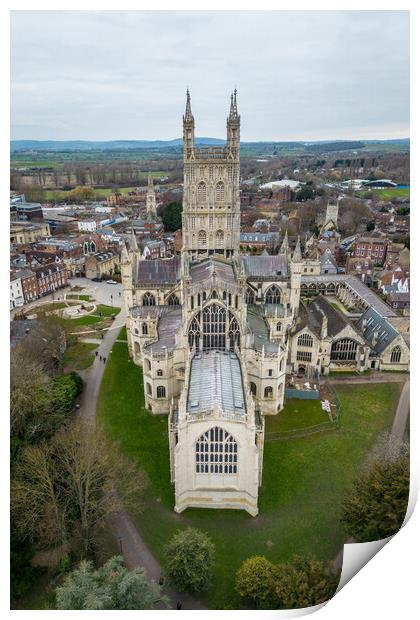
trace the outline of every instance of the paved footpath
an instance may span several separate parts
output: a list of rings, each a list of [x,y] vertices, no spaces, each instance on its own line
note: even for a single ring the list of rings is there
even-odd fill
[[[124,511],[112,516],[109,520],[111,531],[118,545],[122,551],[127,567],[131,570],[141,567],[145,568],[148,578],[152,581],[158,582],[163,573],[162,567],[154,557],[135,526],[129,514]],[[98,348],[98,354],[91,367],[84,371],[79,372],[85,382],[85,386],[80,403],[81,406],[79,412],[83,419],[91,423],[95,422],[97,400],[105,367],[105,363],[99,359],[100,356],[108,358],[121,329],[125,324],[126,313],[123,307],[120,313],[112,324],[111,328],[104,332],[104,337]],[[177,603],[181,601],[182,609],[206,609],[201,603],[185,593],[181,593],[169,585],[164,585],[163,590],[170,600],[171,607],[176,608]],[[160,527],[157,522],[156,527]]]
[[[388,372],[370,371],[369,373],[362,375],[357,375],[347,376],[343,374],[343,376],[336,375],[325,377],[321,377],[321,383],[338,384],[358,384],[362,383],[366,384],[371,383],[387,383],[391,382],[396,383],[404,383],[407,379],[408,373],[396,372]]]

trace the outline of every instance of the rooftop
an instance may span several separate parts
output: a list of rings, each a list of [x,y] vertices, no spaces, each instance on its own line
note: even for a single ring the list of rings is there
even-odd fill
[[[285,255],[280,254],[271,256],[270,255],[250,256],[241,256],[247,277],[264,277],[270,279],[276,279],[276,276],[287,276],[288,270],[287,259]]]
[[[159,284],[168,285],[175,284],[179,279],[179,271],[180,261],[178,257],[174,257],[170,259],[142,260],[138,260],[137,271],[137,284],[147,286],[151,284]]]
[[[189,385],[187,403],[187,411],[190,416],[211,410],[217,407],[224,413],[246,416],[246,401],[240,364],[236,354],[232,353],[212,350],[208,352],[196,354],[191,361]]]

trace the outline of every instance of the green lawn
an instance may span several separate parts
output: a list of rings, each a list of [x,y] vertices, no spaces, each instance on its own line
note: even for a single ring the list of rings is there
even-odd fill
[[[70,343],[66,350],[64,358],[64,365],[70,370],[82,370],[88,368],[93,362],[95,358],[93,352],[99,345],[92,343],[85,343],[77,340],[73,343]]]
[[[71,300],[90,301],[92,300],[92,297],[89,295],[68,294],[67,294],[66,297],[66,299]]]
[[[102,320],[101,317],[93,315],[86,315],[75,319],[66,319],[66,321],[69,321],[69,325],[74,327],[75,326],[81,326],[92,325],[98,323]]]
[[[129,360],[126,343],[115,343],[107,363],[98,401],[98,417],[110,437],[120,442],[121,450],[147,472],[151,483],[146,495],[144,512],[133,515],[142,535],[158,559],[163,561],[163,547],[177,529],[189,526],[197,527],[207,532],[216,544],[216,572],[213,586],[202,600],[210,609],[237,608],[241,605],[234,591],[234,575],[244,559],[255,554],[263,554],[273,561],[287,560],[295,553],[313,553],[322,558],[334,558],[346,538],[338,519],[339,506],[345,490],[351,483],[356,472],[365,461],[378,434],[389,428],[398,401],[400,386],[396,384],[349,385],[335,386],[341,402],[341,428],[333,433],[323,433],[289,441],[266,443],[264,454],[264,474],[259,503],[260,515],[254,519],[242,511],[229,511],[190,509],[179,515],[173,512],[173,489],[170,483],[166,417],[152,417],[144,409],[142,371]],[[294,407],[309,408],[304,414],[309,422],[316,414],[305,401],[293,402],[286,407],[286,417],[296,413]]]
[[[310,400],[290,399],[286,401],[284,409],[278,415],[266,417],[266,433],[305,428],[329,421],[328,414],[321,408],[321,404],[319,400]]]
[[[376,196],[378,200],[389,201],[395,198],[410,198],[410,188],[387,188],[385,189],[374,189],[367,191],[369,192],[364,191],[359,193],[360,197],[364,197],[367,193],[372,192]]]
[[[96,306],[95,315],[99,315],[100,312],[103,317],[115,316],[119,314],[122,308],[100,304]]]

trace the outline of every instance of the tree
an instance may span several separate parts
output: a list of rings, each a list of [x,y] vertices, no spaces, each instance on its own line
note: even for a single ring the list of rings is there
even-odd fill
[[[58,317],[50,316],[37,321],[23,342],[22,345],[27,355],[37,360],[48,374],[53,376],[62,371],[64,356],[66,348],[66,337],[62,322]]]
[[[136,569],[132,571],[128,571],[124,564],[123,558],[119,556],[113,556],[100,568],[96,571],[92,562],[84,561],[71,573],[67,576],[63,584],[56,589],[56,605],[58,609],[67,610],[126,610],[153,609],[158,602],[162,602],[167,606],[167,599],[161,593],[160,587],[153,582],[149,583],[144,569]]]
[[[88,187],[78,186],[70,192],[69,191],[68,200],[72,202],[79,203],[95,200],[96,195],[94,190],[92,187]]]
[[[278,565],[278,575],[276,580],[275,591],[280,606],[285,609],[301,608],[316,605],[329,600],[334,594],[338,585],[338,578],[333,573],[330,563],[323,562],[311,556],[307,557],[295,555],[289,563],[282,564]]]
[[[257,608],[266,609],[272,609],[278,607],[278,603],[275,589],[276,579],[278,572],[276,565],[269,561],[263,556],[254,556],[244,561],[241,567],[236,574],[236,589],[240,596],[252,602]]]
[[[182,226],[182,204],[179,202],[171,202],[164,206],[162,218],[163,223],[166,231],[174,231],[179,230]]]
[[[48,414],[51,403],[51,396],[48,390],[50,382],[50,378],[35,359],[30,359],[21,348],[18,347],[11,352],[11,365],[10,372],[11,378],[10,393],[11,433],[20,439],[26,437],[30,438],[38,433],[40,418]]]
[[[83,388],[81,377],[74,372],[68,374],[62,375],[54,378],[52,384],[52,403],[54,410],[57,414],[66,415],[73,409],[75,399],[81,392]]]
[[[410,473],[408,456],[400,453],[396,458],[378,458],[373,461],[366,470],[356,478],[342,505],[342,520],[348,534],[355,538],[357,542],[366,542],[382,539],[396,533],[404,521],[408,502]]]
[[[190,528],[176,532],[169,543],[165,548],[166,565],[169,577],[180,590],[188,590],[194,592],[200,592],[209,588],[211,584],[213,573],[215,548],[214,545],[206,534],[196,529]]]
[[[372,221],[368,221],[366,225],[366,230],[369,232],[374,230],[375,228],[375,223]]]
[[[16,530],[25,539],[39,541],[41,545],[65,544],[72,540],[76,546],[81,547],[83,557],[89,557],[93,550],[95,534],[109,515],[125,506],[139,508],[143,491],[146,485],[145,476],[127,459],[123,458],[115,446],[108,442],[100,429],[95,430],[78,419],[65,429],[61,429],[50,442],[24,448],[12,482],[11,507]],[[119,495],[114,492],[114,484],[118,479]]]

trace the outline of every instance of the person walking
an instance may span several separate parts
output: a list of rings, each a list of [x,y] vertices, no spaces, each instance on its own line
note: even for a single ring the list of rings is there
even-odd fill
[[[177,610],[181,610],[182,608],[182,604],[179,600],[176,605]]]
[[[100,361],[102,361],[102,356],[99,357]]]

